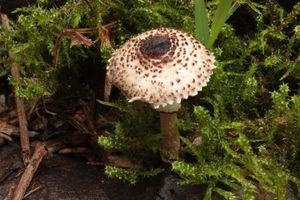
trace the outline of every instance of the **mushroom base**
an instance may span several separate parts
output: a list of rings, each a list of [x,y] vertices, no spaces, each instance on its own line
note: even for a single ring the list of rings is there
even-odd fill
[[[163,135],[163,137],[162,144],[164,149],[161,153],[161,157],[164,162],[169,162],[178,157],[180,146],[180,135],[177,126],[177,114],[175,113],[167,113],[161,112],[160,115],[160,121],[161,131]]]

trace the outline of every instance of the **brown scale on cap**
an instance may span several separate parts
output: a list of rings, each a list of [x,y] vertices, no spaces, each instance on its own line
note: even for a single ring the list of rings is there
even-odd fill
[[[214,56],[199,42],[190,34],[182,31],[168,28],[160,28],[145,32],[129,40],[121,47],[114,52],[107,67],[107,75],[112,84],[119,88],[129,100],[131,102],[137,100],[144,101],[150,103],[154,108],[163,107],[170,104],[176,103],[180,103],[182,99],[195,95],[205,87],[211,76],[214,65]]]

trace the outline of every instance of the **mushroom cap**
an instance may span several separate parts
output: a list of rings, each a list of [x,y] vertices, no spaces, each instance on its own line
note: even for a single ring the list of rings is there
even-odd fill
[[[194,96],[206,86],[213,72],[215,58],[206,48],[190,34],[179,30],[168,28],[158,28],[142,33],[130,39],[122,46],[118,49],[114,51],[107,67],[107,77],[112,84],[122,91],[123,94],[132,102],[137,100],[147,102],[152,105],[155,109],[162,109],[168,105],[176,104],[180,104],[182,99],[186,99],[190,96]]]

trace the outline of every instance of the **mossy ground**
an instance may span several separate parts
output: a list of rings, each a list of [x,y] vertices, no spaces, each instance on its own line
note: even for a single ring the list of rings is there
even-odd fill
[[[183,107],[179,114],[180,121],[179,125],[183,144],[183,153],[181,158],[172,164],[174,171],[181,175],[186,184],[208,184],[206,196],[209,200],[212,193],[217,193],[228,199],[235,199],[241,196],[245,199],[253,199],[258,188],[269,192],[277,199],[285,199],[288,182],[298,183],[300,171],[299,157],[300,131],[300,99],[299,95],[300,51],[300,29],[299,25],[300,5],[295,4],[283,7],[274,1],[233,1],[241,4],[223,26],[219,35],[212,48],[217,60],[213,76],[207,87],[197,96],[183,102]],[[59,66],[54,69],[51,61],[55,48],[55,38],[64,28],[77,28],[101,26],[112,22],[116,23],[110,34],[110,42],[115,49],[133,35],[149,29],[164,26],[182,29],[195,35],[194,2],[189,0],[171,1],[166,0],[144,1],[137,0],[123,1],[96,0],[84,1],[75,1],[71,0],[63,2],[39,0],[35,5],[19,9],[14,14],[18,19],[12,24],[14,31],[10,32],[2,29],[0,33],[1,51],[13,51],[15,60],[20,66],[23,78],[18,82],[9,77],[10,83],[15,86],[17,95],[28,99],[68,92],[70,88],[75,88],[77,99],[83,98],[79,91],[95,90],[98,98],[103,98],[99,88],[103,88],[105,68],[111,49],[101,47],[98,33],[87,36],[96,41],[97,45],[88,49],[80,46],[70,47],[71,37],[65,37],[62,41]],[[99,143],[107,149],[111,148],[118,151],[139,163],[143,168],[138,170],[130,171],[108,168],[107,173],[111,176],[117,176],[135,182],[137,177],[154,175],[159,172],[160,167],[157,161],[160,148],[159,142],[160,138],[157,113],[144,104],[136,104],[128,105],[122,96],[114,89],[112,100],[116,106],[123,109],[103,108],[95,112],[114,110],[115,127],[110,137],[100,137]],[[208,21],[210,24],[219,1],[215,0],[207,3]],[[6,68],[1,73],[7,76],[12,60],[4,56],[1,60]],[[198,146],[193,144],[193,139],[201,137],[202,145]],[[66,78],[60,78],[62,73],[73,74]],[[82,92],[88,96],[89,92]]]

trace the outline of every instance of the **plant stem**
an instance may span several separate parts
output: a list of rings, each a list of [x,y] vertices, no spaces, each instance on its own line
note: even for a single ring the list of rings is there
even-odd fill
[[[161,152],[161,157],[164,162],[169,162],[173,159],[177,158],[179,153],[180,144],[180,140],[179,133],[177,126],[177,116],[176,112],[170,113],[160,112],[160,120],[161,132],[163,133],[163,137],[162,144],[164,148],[165,151]]]
[[[22,99],[20,98],[15,94],[16,105],[19,123],[20,135],[20,140],[22,152],[22,156],[25,167],[29,162],[30,160],[30,145],[28,133],[27,122],[26,116],[24,103]],[[11,70],[11,74],[15,80],[21,79],[20,78],[20,74],[18,66],[16,62],[13,62],[12,65]],[[9,20],[6,14],[1,14],[1,18],[3,26],[7,29],[10,30]],[[14,60],[14,54],[10,51],[8,53],[10,58]]]
[[[42,143],[38,142],[35,147],[35,150],[33,155],[22,176],[21,177],[17,187],[16,186],[12,200],[22,200],[24,196],[26,191],[30,184],[33,177],[41,162],[43,158],[47,153],[47,151],[45,145]]]

